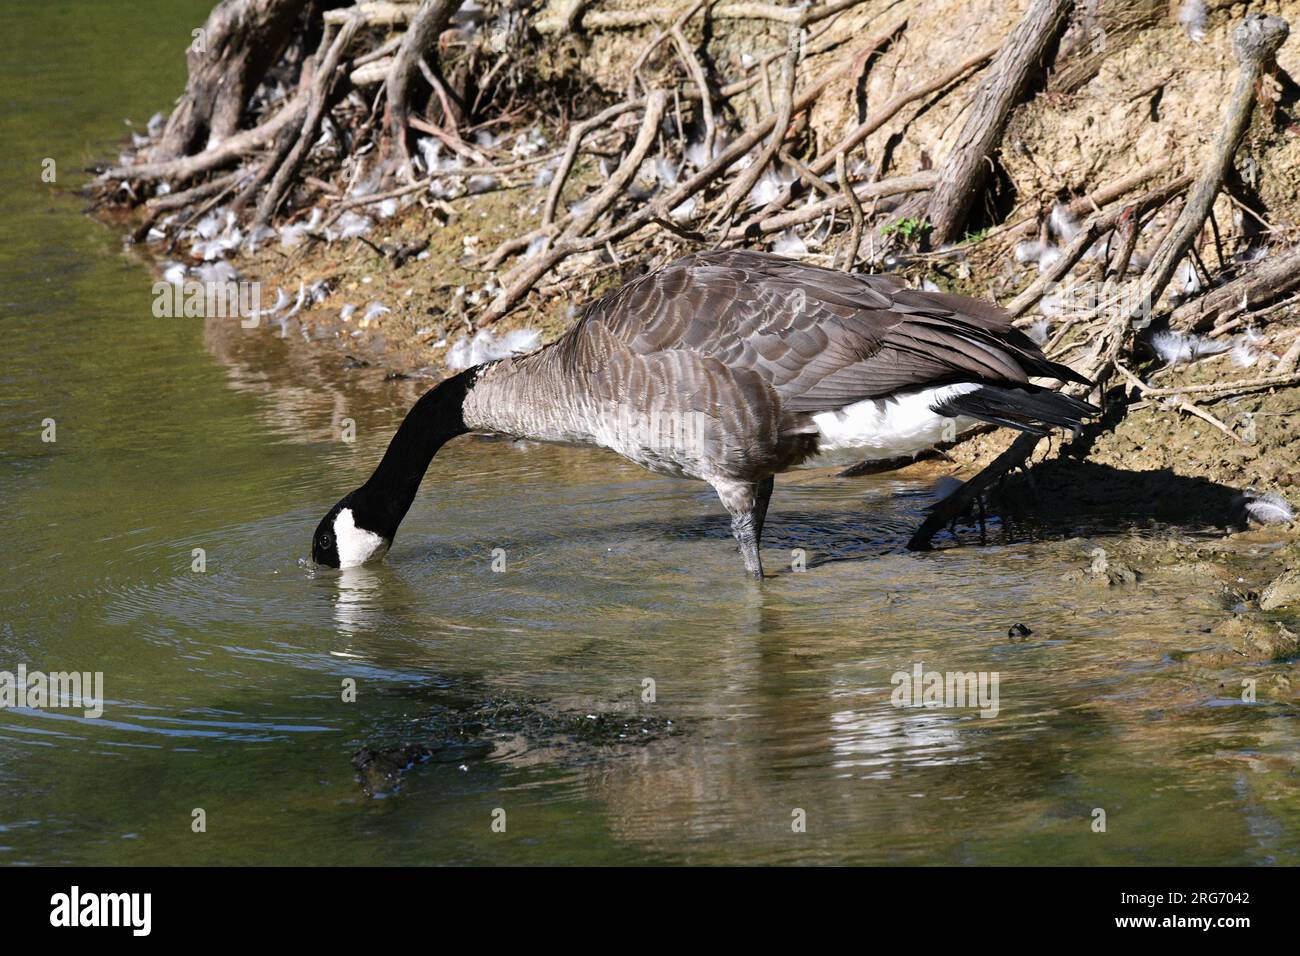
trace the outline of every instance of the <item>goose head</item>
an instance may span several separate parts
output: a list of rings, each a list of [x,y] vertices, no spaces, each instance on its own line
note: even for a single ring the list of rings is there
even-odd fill
[[[345,569],[380,560],[387,552],[392,543],[392,536],[379,530],[383,523],[373,509],[368,508],[361,488],[348,494],[331,508],[321,520],[313,536],[311,550],[312,560],[322,566]]]
[[[397,430],[376,469],[367,482],[338,501],[320,521],[313,536],[311,548],[312,560],[322,566],[345,569],[380,560],[387,552],[416,495],[424,475],[437,451],[449,440],[467,432],[462,411],[466,396],[477,380],[477,365],[430,388],[412,407]]]

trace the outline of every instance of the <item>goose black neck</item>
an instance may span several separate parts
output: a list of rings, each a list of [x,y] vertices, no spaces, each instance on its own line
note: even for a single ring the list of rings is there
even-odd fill
[[[422,396],[405,416],[374,473],[356,494],[368,513],[370,527],[391,539],[414,499],[434,455],[448,440],[468,432],[463,415],[463,402],[477,375],[477,368],[471,368],[434,386]]]

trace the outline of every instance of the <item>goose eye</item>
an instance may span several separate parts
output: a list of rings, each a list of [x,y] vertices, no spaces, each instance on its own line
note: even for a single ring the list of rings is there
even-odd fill
[[[331,542],[331,536],[327,533],[321,535],[318,540],[319,545],[321,549],[329,549]]]

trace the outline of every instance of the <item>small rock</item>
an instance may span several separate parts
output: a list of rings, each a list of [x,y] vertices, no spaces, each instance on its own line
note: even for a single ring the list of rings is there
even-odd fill
[[[1222,623],[1215,630],[1216,634],[1231,641],[1236,653],[1249,659],[1282,660],[1295,656],[1300,647],[1300,636],[1279,623],[1254,620],[1239,615]]]
[[[1011,626],[1008,631],[1008,637],[1012,639],[1022,639],[1032,635],[1033,631],[1027,626],[1021,623],[1016,623]]]
[[[1293,569],[1284,572],[1267,586],[1262,593],[1260,599],[1260,608],[1264,610],[1272,610],[1293,605],[1300,605],[1300,570]]]
[[[1141,572],[1127,565],[1117,562],[1111,562],[1106,575],[1108,584],[1111,586],[1136,584],[1142,577]]]

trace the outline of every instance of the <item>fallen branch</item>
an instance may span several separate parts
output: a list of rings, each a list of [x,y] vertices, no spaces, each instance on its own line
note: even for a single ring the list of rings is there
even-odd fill
[[[1242,66],[1230,103],[1227,120],[1217,142],[1215,151],[1197,178],[1191,197],[1140,282],[1141,296],[1132,309],[1117,309],[1096,339],[1087,361],[1086,377],[1099,381],[1113,370],[1124,372],[1118,358],[1130,341],[1133,329],[1131,320],[1143,317],[1163,292],[1176,266],[1200,231],[1245,130],[1255,95],[1255,84],[1288,32],[1287,24],[1278,18],[1251,14],[1233,31],[1234,46]],[[974,498],[1010,469],[1024,465],[1039,444],[1040,437],[1022,433],[1010,447],[953,494],[937,503],[907,545],[915,550],[927,550],[934,534],[962,514]],[[1189,405],[1189,412],[1210,421],[1213,417]],[[1211,423],[1238,438],[1216,419]],[[1066,393],[1082,391],[1079,385],[1065,388]]]
[[[1286,373],[1245,380],[1160,388],[1156,387],[1148,387],[1146,393],[1150,397],[1162,397],[1184,395],[1200,395],[1220,397],[1264,389],[1300,385],[1300,374]]]
[[[906,546],[910,550],[924,551],[931,549],[931,541],[936,534],[963,514],[977,498],[1013,468],[1023,464],[1033,452],[1042,436],[1022,432],[1011,445],[987,466],[934,506],[922,523],[909,539]]]
[[[728,189],[721,200],[721,207],[714,219],[715,225],[728,222],[736,205],[749,193],[780,150],[788,132],[793,113],[796,70],[799,52],[798,28],[791,27],[788,35],[786,51],[782,66],[780,95],[770,137],[755,161],[745,168]]]
[[[1224,323],[1228,318],[1248,312],[1252,304],[1266,303],[1300,286],[1300,245],[1286,252],[1255,262],[1245,274],[1177,307],[1170,315],[1170,326],[1176,330],[1201,332]]]
[[[511,304],[519,299],[551,268],[569,253],[563,251],[582,236],[604,213],[623,192],[644,160],[657,135],[667,101],[666,93],[662,90],[654,90],[647,96],[645,114],[636,142],[607,184],[590,199],[580,214],[573,215],[555,246],[524,262],[503,279],[503,290],[500,297],[507,297]]]
[[[671,219],[671,212],[708,185],[772,132],[776,122],[775,116],[760,121],[730,144],[710,163],[687,180],[648,203],[602,234],[585,240],[560,241],[513,274],[511,283],[506,285],[485,311],[484,323],[491,322],[508,312],[546,272],[568,256],[619,240],[660,219]],[[796,114],[810,107],[827,87],[852,67],[855,58],[849,57],[846,62],[829,71],[795,99],[792,112]]]
[[[604,29],[630,29],[657,24],[671,23],[679,14],[679,9],[662,7],[622,11],[586,11],[588,0],[572,0],[562,5],[557,17],[538,21],[534,27],[544,34],[567,32],[577,29],[592,31]],[[719,19],[766,20],[805,27],[864,2],[864,0],[834,0],[817,7],[789,6],[748,2],[718,4],[711,11],[712,16]]]
[[[242,172],[236,170],[186,190],[152,198],[145,203],[145,217],[132,233],[132,241],[137,243],[144,240],[159,217],[165,212],[186,207],[192,203],[202,201],[223,193],[238,182]]]
[[[1092,190],[1066,204],[1066,209],[1072,217],[1081,217],[1096,211],[1152,180],[1174,169],[1176,164],[1173,160],[1160,160],[1119,177]],[[993,227],[983,234],[981,242],[1000,237],[1008,239],[1036,232],[1041,224],[1037,215],[1022,218],[1014,222]]]
[[[390,145],[395,146],[403,163],[409,167],[410,157],[407,135],[410,115],[411,84],[420,69],[425,51],[435,47],[438,38],[462,4],[463,0],[422,0],[395,56],[385,83],[386,107],[384,126],[387,132]]]
[[[728,240],[738,241],[754,234],[769,234],[819,219],[826,215],[850,207],[845,193],[837,192],[826,199],[805,205],[791,211],[759,220],[751,220],[751,225],[741,225],[733,228],[727,235]],[[854,196],[860,201],[878,199],[931,189],[937,177],[932,170],[875,181],[862,183],[853,187]]]
[[[307,0],[223,0],[214,6],[186,53],[188,75],[185,90],[167,120],[159,138],[145,151],[149,159],[156,162],[174,160],[225,141],[237,133],[250,98],[267,69],[274,63],[296,32],[295,28]]]
[[[698,58],[692,50],[683,30],[685,19],[674,22],[672,29],[672,35],[680,55],[701,97],[702,116],[705,128],[704,132],[703,149],[705,156],[712,157],[716,134],[716,125],[715,112],[706,74]]]
[[[929,198],[927,209],[931,226],[930,239],[937,247],[960,235],[970,209],[979,193],[988,173],[988,159],[996,151],[1013,108],[1028,85],[1032,73],[1038,69],[1051,44],[1063,29],[1074,0],[1031,0],[1028,9],[1000,51],[974,97],[969,117],[940,170],[938,183]]]
[[[376,2],[362,2],[350,7],[345,7],[324,11],[323,20],[327,25],[340,25],[357,16],[365,25],[382,26],[393,26],[405,24],[411,21],[419,9],[419,4],[414,2],[406,3],[383,2],[383,0],[376,0]]]
[[[841,267],[845,272],[853,272],[856,262],[863,232],[864,218],[860,202],[849,181],[847,173],[847,166],[844,154],[840,153],[837,157],[837,179],[842,193],[850,210],[851,226],[850,234],[844,242],[845,252],[844,261]]]
[[[667,98],[665,91],[656,88],[647,96],[644,116],[635,142],[614,173],[602,188],[585,203],[581,212],[575,215],[565,229],[565,234],[574,237],[583,235],[625,191],[648,154],[656,139],[666,106]]]
[[[304,93],[296,96],[269,118],[254,128],[237,134],[195,155],[171,160],[123,166],[111,167],[98,175],[97,182],[112,180],[154,181],[166,179],[174,184],[186,182],[203,173],[229,165],[271,142],[286,126],[300,122],[306,111],[309,97]]]
[[[1279,361],[1277,367],[1278,373],[1290,375],[1300,364],[1300,330],[1294,334],[1292,343]]]
[[[551,181],[543,207],[542,222],[544,228],[552,225],[557,207],[566,181],[575,162],[583,141],[592,131],[629,112],[644,109],[646,100],[641,99],[616,104],[587,119],[576,124],[570,129],[567,146],[560,163]]]

